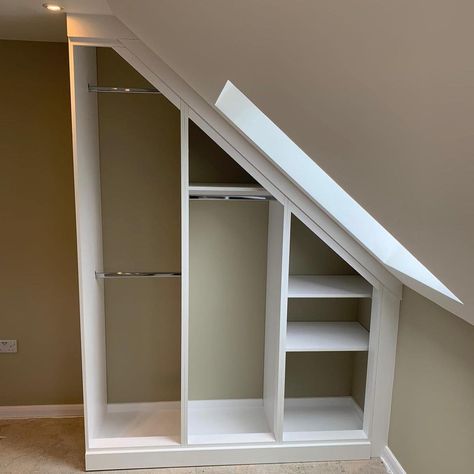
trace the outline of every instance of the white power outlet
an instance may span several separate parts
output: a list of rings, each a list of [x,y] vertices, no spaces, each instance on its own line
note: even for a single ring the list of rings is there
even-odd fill
[[[17,340],[0,340],[0,353],[16,353],[17,351]]]

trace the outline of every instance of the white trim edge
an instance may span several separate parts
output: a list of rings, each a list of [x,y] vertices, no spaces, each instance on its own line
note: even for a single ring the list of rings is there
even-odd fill
[[[41,405],[19,406],[0,406],[0,420],[5,419],[45,418],[68,417],[83,417],[83,404],[63,404],[61,405]]]
[[[393,453],[388,446],[385,446],[382,452],[381,459],[390,474],[407,474]]]

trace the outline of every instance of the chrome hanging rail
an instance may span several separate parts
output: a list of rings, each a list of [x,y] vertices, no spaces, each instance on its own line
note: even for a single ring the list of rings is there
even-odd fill
[[[241,201],[266,201],[273,200],[275,199],[271,196],[245,195],[196,195],[190,194],[190,200],[218,200]]]
[[[141,94],[162,94],[159,90],[152,88],[135,88],[131,87],[129,88],[121,87],[117,87],[97,86],[88,84],[88,92],[104,93],[108,93]]]
[[[124,272],[118,271],[120,272],[95,272],[96,278],[99,279],[107,279],[130,278],[156,278],[177,277],[181,277],[181,272]]]
[[[262,187],[256,184],[215,184],[193,183],[189,187],[189,198],[192,200],[225,200],[229,201],[233,200],[240,201],[263,201],[274,200],[273,196]]]

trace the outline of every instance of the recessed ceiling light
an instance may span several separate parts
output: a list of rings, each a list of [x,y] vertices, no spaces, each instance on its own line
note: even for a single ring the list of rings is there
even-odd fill
[[[59,12],[63,10],[63,7],[59,6],[60,5],[46,3],[42,5],[44,6],[43,7],[52,12]]]

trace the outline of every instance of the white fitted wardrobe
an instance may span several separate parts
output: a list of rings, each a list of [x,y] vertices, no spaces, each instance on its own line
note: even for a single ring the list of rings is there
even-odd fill
[[[383,353],[383,314],[398,314],[398,300],[344,251],[344,239],[333,249],[319,237],[315,224],[279,192],[275,193],[259,184],[250,166],[244,169],[225,151],[226,141],[182,100],[171,100],[146,80],[111,48],[71,44],[71,76],[80,293],[87,470],[369,458],[388,429],[387,411],[377,399],[384,396],[384,376],[376,371]],[[386,330],[392,337],[396,324]],[[391,381],[386,389],[390,397]]]

